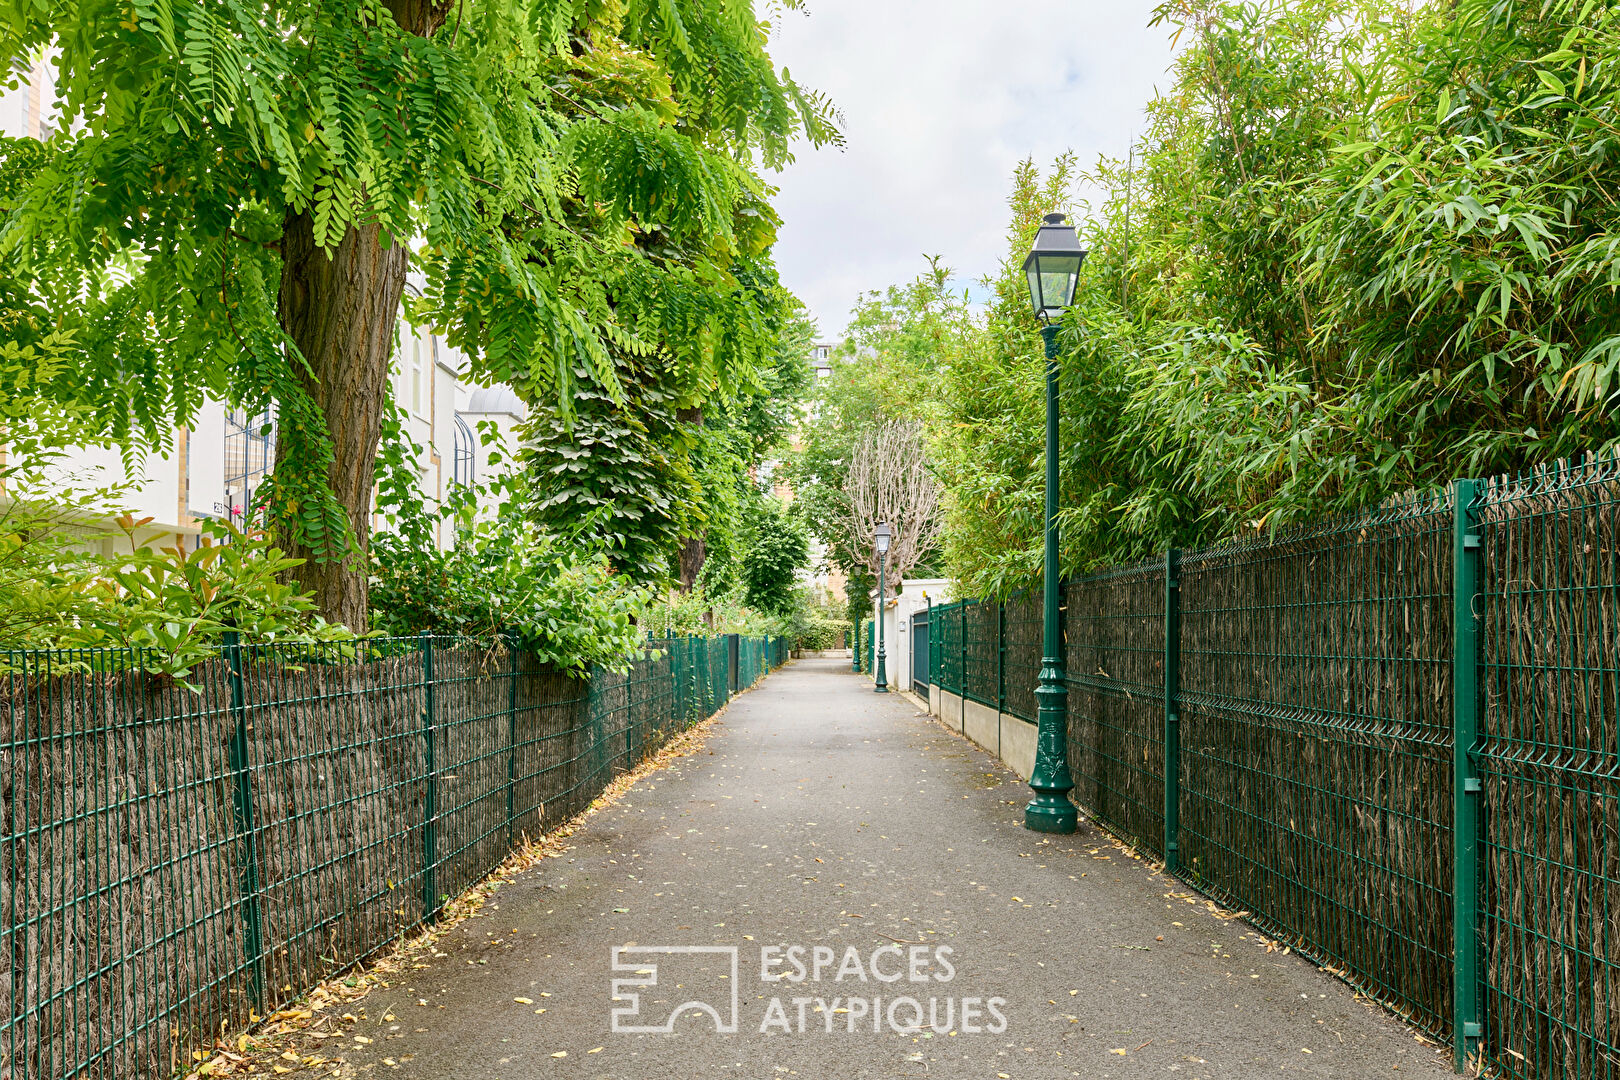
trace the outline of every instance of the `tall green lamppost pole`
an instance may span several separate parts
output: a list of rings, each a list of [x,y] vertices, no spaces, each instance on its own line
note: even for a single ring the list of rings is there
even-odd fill
[[[1081,268],[1087,254],[1064,214],[1046,214],[1024,266],[1033,308],[1040,323],[1046,358],[1046,410],[1044,544],[1043,655],[1037,690],[1038,722],[1036,757],[1030,783],[1035,796],[1025,809],[1025,828],[1046,833],[1073,833],[1077,826],[1077,811],[1067,795],[1074,787],[1067,761],[1067,697],[1061,629],[1057,515],[1058,499],[1058,322],[1071,304]]]
[[[889,693],[885,671],[886,656],[884,616],[886,555],[892,538],[892,533],[887,521],[876,526],[874,542],[879,568],[879,584],[877,608],[877,616],[874,623],[876,640],[875,681],[875,693]]]

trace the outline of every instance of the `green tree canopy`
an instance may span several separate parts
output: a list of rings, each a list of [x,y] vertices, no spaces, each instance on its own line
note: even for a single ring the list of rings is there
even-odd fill
[[[835,139],[826,103],[772,66],[753,6],[728,0],[390,0],[378,3],[218,0],[0,0],[0,52],[6,61],[52,49],[62,107],[58,133],[43,151],[10,143],[0,164],[2,300],[20,321],[71,344],[73,365],[51,390],[63,400],[93,403],[117,437],[162,440],[171,421],[186,422],[207,394],[280,411],[271,509],[328,614],[364,626],[364,562],[374,461],[395,322],[408,265],[424,269],[429,285],[418,313],[473,358],[475,379],[510,382],[528,401],[570,404],[576,385],[621,398],[621,360],[679,374],[676,409],[718,387],[749,383],[774,339],[745,277],[767,265],[776,219],[756,170],[784,164],[793,138]]]
[[[759,313],[764,328],[758,354],[746,357],[746,381],[695,380],[696,372],[625,354],[616,355],[619,392],[582,382],[567,413],[554,402],[538,402],[529,423],[523,458],[528,468],[531,510],[539,521],[607,551],[620,570],[648,583],[675,577],[689,589],[712,554],[728,564],[744,526],[750,471],[780,446],[802,403],[810,378],[808,355],[814,327],[766,267],[748,276],[746,303]]]
[[[795,607],[797,572],[808,567],[809,545],[805,527],[791,508],[773,496],[764,496],[757,499],[748,517],[740,561],[747,604],[769,614],[785,615]]]
[[[864,596],[876,586],[866,554],[871,538],[850,536],[845,521],[848,501],[845,490],[854,450],[863,436],[896,419],[917,420],[936,414],[939,404],[938,389],[944,368],[971,332],[968,299],[950,287],[951,271],[936,257],[929,257],[927,270],[907,284],[869,292],[859,298],[844,336],[834,352],[831,372],[816,388],[802,431],[801,446],[789,469],[797,504],[811,531],[827,545],[827,559],[844,571],[849,581],[852,618],[865,609]]]

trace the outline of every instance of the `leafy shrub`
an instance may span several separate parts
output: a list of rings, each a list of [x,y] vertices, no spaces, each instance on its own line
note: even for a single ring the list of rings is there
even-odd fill
[[[298,564],[261,535],[216,522],[204,523],[202,540],[188,551],[178,537],[170,544],[144,542],[140,534],[153,520],[125,514],[113,518],[107,507],[125,494],[123,486],[88,488],[56,466],[62,454],[52,447],[35,445],[0,471],[8,496],[0,505],[0,650],[134,649],[144,670],[184,681],[196,664],[215,655],[224,631],[234,630],[253,642],[309,643],[345,640],[353,634],[323,621],[310,598],[283,580],[287,571]],[[101,537],[93,524],[110,518],[129,550],[103,556],[87,548],[86,540]],[[58,662],[68,667],[83,666],[88,658],[67,656]]]
[[[604,552],[587,550],[523,518],[512,493],[513,481],[505,475],[478,487],[461,486],[444,504],[430,508],[422,499],[411,472],[418,449],[407,437],[396,415],[385,421],[383,451],[379,460],[379,501],[392,528],[372,535],[370,600],[373,628],[386,634],[450,633],[491,644],[503,642],[536,654],[542,662],[583,674],[596,665],[622,672],[639,654],[645,636],[638,626],[648,606],[649,593],[613,571]],[[454,545],[446,551],[435,543],[435,528],[441,521],[455,527]],[[480,518],[476,508],[480,493],[499,503],[493,517]]]
[[[299,564],[257,531],[242,531],[225,522],[205,522],[200,543],[188,551],[179,543],[163,547],[138,543],[137,533],[151,518],[137,520],[126,514],[115,521],[131,548],[127,554],[89,558],[84,565],[94,571],[76,611],[76,626],[64,629],[61,643],[66,647],[114,647],[139,649],[146,670],[183,679],[199,661],[215,656],[224,631],[233,630],[254,643],[306,643],[344,641],[354,637],[346,628],[326,622],[317,612],[313,599],[286,581],[286,572]]]
[[[645,626],[654,637],[717,634],[771,635],[791,636],[790,623],[791,615],[775,615],[747,606],[739,589],[712,589],[700,584],[689,591],[669,590],[662,599],[652,603],[644,613]]]
[[[583,552],[535,525],[508,514],[487,522],[466,513],[458,519],[456,541],[450,550],[415,544],[402,533],[374,535],[371,604],[374,628],[386,634],[445,633],[493,643],[501,640],[537,655],[543,662],[583,674],[596,665],[622,672],[638,653],[644,638],[636,623],[648,604],[646,593],[613,573],[604,554]]]
[[[835,619],[812,616],[796,638],[795,649],[814,651],[847,647],[850,632],[853,624],[847,619]]]

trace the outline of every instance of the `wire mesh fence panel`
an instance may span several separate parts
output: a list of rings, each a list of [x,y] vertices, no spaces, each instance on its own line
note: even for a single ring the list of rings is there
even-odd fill
[[[435,809],[432,894],[428,908],[429,914],[482,878],[493,867],[499,864],[508,852],[507,790],[513,749],[510,710],[509,660],[504,650],[441,639],[435,643],[433,696]]]
[[[22,1078],[163,1075],[181,1063],[184,1048],[220,1021],[245,1022],[251,1004],[246,993],[250,960],[242,929],[241,846],[235,824],[231,710],[221,662],[199,665],[190,676],[202,689],[196,694],[171,679],[144,674],[140,655],[122,652],[77,651],[7,655],[4,683],[5,741],[0,750],[0,911],[0,993],[0,1076]]]
[[[740,642],[740,672],[739,681],[740,687],[752,686],[762,675],[765,656],[764,643],[761,639],[751,638],[743,638]]]
[[[1069,758],[1076,802],[1131,842],[1157,852],[1163,852],[1163,655],[1164,575],[1162,562],[1122,567],[1065,583],[1065,662],[1068,693]]]
[[[1013,596],[1002,605],[1001,624],[1001,689],[1002,711],[1032,723],[1037,720],[1037,701],[1035,693],[1040,673],[1043,628],[1042,595],[1034,591],[1026,591]]]
[[[961,609],[962,626],[962,696],[994,709],[999,708],[999,605],[994,601],[965,601]]]
[[[724,639],[706,639],[705,649],[710,681],[710,695],[709,712],[716,712],[725,705],[730,698],[729,679],[729,662],[727,648]]]
[[[513,818],[511,828],[514,839],[537,834],[558,825],[588,804],[576,766],[585,757],[580,748],[587,728],[585,717],[588,683],[541,664],[531,654],[516,652],[509,658],[508,693],[513,700],[511,762]]]
[[[1181,556],[1181,852],[1183,865],[1200,885],[1252,912],[1265,926],[1395,1005],[1419,1026],[1439,1032],[1451,1016],[1451,505],[1448,497],[1409,500],[1381,511],[1270,541],[1241,542]]]
[[[245,724],[252,820],[252,858],[259,926],[245,928],[263,944],[261,1008],[280,1002],[346,963],[377,948],[425,916],[424,890],[435,859],[424,845],[430,734],[425,724],[426,682],[422,644],[410,642],[305,648],[240,646],[241,710]]]
[[[938,682],[942,690],[960,696],[963,688],[963,639],[964,627],[963,604],[958,602],[935,609],[939,624],[937,631],[938,647],[935,663]]]
[[[1620,1075],[1620,700],[1620,470],[1612,461],[1551,469],[1487,485],[1481,505],[1484,534],[1484,714],[1476,757],[1483,781],[1482,887],[1480,897],[1485,1050],[1501,1075],[1548,1080],[1613,1080]]]
[[[269,1012],[333,971],[375,952],[497,866],[519,836],[561,823],[684,726],[713,712],[727,700],[727,651],[709,639],[656,643],[623,674],[599,671],[588,683],[538,665],[530,655],[427,636],[312,646],[227,645],[180,681],[146,673],[141,654],[112,651],[6,654],[0,684],[0,1058],[2,1079],[169,1077],[227,1028]],[[773,666],[771,642],[746,638],[752,682]]]

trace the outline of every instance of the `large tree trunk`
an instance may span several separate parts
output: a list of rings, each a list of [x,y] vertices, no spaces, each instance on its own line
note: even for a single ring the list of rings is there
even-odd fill
[[[360,554],[349,559],[326,558],[296,537],[282,537],[289,555],[306,560],[293,574],[301,585],[312,592],[322,616],[363,634],[368,628],[369,535],[375,464],[382,412],[389,389],[389,361],[409,260],[403,238],[386,236],[379,226],[351,227],[333,250],[321,250],[314,244],[312,219],[304,213],[286,219],[282,240],[283,273],[278,298],[279,323],[301,351],[310,371],[297,374],[304,389],[324,417],[334,454],[326,480],[347,517]],[[387,5],[399,28],[426,37],[442,26],[450,5],[436,0],[389,0]],[[289,454],[306,452],[313,434],[278,424],[276,468],[279,473]]]
[[[369,534],[376,453],[384,404],[389,393],[389,362],[408,264],[408,250],[397,240],[391,246],[377,225],[350,229],[334,250],[321,250],[315,245],[311,217],[303,213],[288,218],[283,231],[283,272],[278,300],[280,322],[310,367],[298,375],[303,388],[323,415],[334,454],[325,479],[346,514],[361,556],[347,560],[326,558],[297,537],[282,537],[290,555],[307,561],[293,572],[301,586],[312,592],[322,616],[360,633],[368,629]],[[284,423],[277,432],[277,472],[293,453],[309,461],[312,435]]]
[[[682,540],[678,555],[680,591],[689,592],[693,589],[698,575],[706,559],[706,544],[703,537],[687,537]]]
[[[678,554],[678,570],[681,592],[691,592],[707,557],[705,535],[682,538]],[[676,415],[679,423],[692,426],[701,426],[703,422],[702,407],[692,407],[679,410]]]

